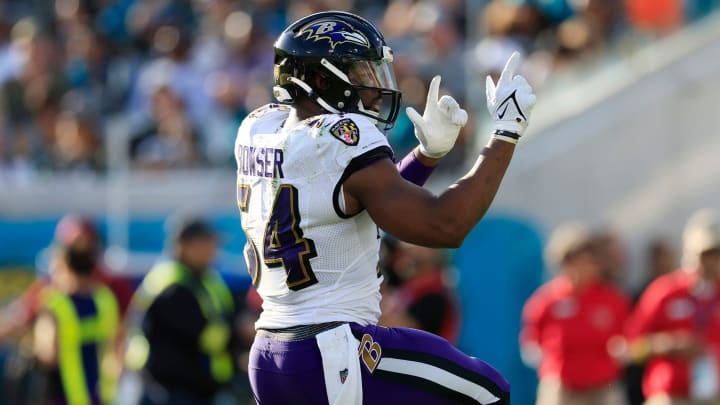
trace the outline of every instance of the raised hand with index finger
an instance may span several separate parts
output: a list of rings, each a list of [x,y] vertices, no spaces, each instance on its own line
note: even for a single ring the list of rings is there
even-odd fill
[[[420,152],[424,155],[431,158],[440,158],[449,152],[453,147],[461,129],[467,122],[468,116],[465,110],[461,108],[455,99],[449,95],[445,95],[438,100],[441,77],[436,75],[432,80],[429,87],[425,109],[422,117],[413,107],[408,107],[405,111],[415,127],[415,135],[420,143]]]
[[[496,85],[489,75],[486,79],[486,93],[488,109],[495,123],[495,130],[492,137],[515,144],[522,135],[527,127],[531,111],[536,102],[536,98],[531,87],[523,76],[515,74],[521,62],[521,58],[519,52],[514,52],[508,60]]]

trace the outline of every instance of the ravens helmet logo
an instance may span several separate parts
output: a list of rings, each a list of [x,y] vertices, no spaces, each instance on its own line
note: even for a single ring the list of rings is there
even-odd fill
[[[330,44],[331,49],[334,49],[336,45],[343,43],[350,43],[369,48],[371,44],[364,34],[353,29],[353,27],[346,23],[341,21],[325,21],[314,22],[302,28],[295,36],[297,38],[306,35],[306,40],[312,40],[315,42],[322,40],[328,40]]]

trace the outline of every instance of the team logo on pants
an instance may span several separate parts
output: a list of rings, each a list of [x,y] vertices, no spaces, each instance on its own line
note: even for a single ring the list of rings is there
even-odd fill
[[[382,352],[380,345],[376,342],[374,342],[372,336],[368,334],[364,334],[361,341],[359,349],[359,354],[363,363],[371,373],[375,370],[381,358]]]
[[[339,371],[341,384],[344,384],[347,379],[349,372],[350,371],[346,368],[340,372]]]

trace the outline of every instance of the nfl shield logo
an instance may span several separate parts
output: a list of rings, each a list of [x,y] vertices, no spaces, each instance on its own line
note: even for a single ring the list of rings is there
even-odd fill
[[[340,380],[343,385],[346,380],[348,375],[348,370],[347,368],[339,372],[340,374]]]

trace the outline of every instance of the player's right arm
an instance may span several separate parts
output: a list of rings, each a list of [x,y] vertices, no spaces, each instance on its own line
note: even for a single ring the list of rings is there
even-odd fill
[[[404,180],[389,159],[381,160],[355,172],[343,182],[346,202],[346,211],[351,214],[365,208],[378,226],[398,238],[412,243],[434,247],[458,247],[489,207],[497,191],[514,152],[515,144],[526,127],[530,110],[536,101],[530,87],[522,76],[514,76],[519,62],[519,55],[514,54],[508,62],[496,87],[488,78],[487,88],[488,106],[496,123],[494,136],[483,151],[470,171],[441,194],[437,196]]]

